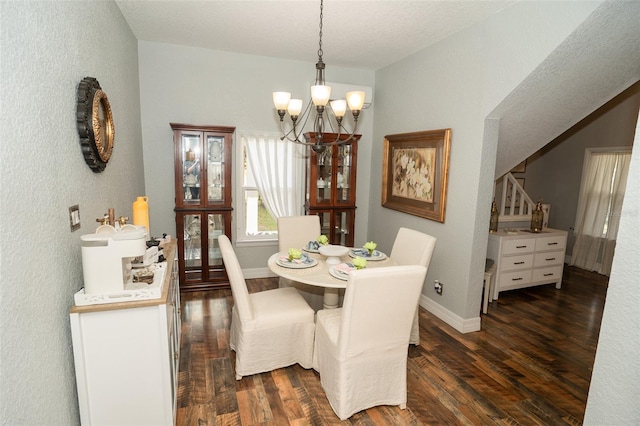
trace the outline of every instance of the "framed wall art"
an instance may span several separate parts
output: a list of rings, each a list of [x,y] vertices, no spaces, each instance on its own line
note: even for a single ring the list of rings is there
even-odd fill
[[[390,135],[385,136],[384,142],[382,188],[382,206],[409,214],[444,223],[445,215],[450,147],[451,129],[436,130]]]

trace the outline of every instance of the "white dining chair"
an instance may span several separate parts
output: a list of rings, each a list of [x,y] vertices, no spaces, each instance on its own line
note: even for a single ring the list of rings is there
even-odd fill
[[[321,384],[333,410],[342,421],[357,412],[377,405],[399,405],[402,409],[406,408],[407,394],[406,375],[407,353],[414,312],[426,274],[426,268],[418,265],[405,265],[354,271],[349,277],[342,308],[319,310],[316,317],[316,337],[314,346],[313,367],[320,375]]]
[[[321,233],[320,219],[318,215],[303,215],[299,216],[277,217],[278,239],[279,252],[287,252],[289,248],[295,248],[302,250],[311,241],[315,241]],[[295,287],[305,299],[310,306],[316,311],[323,308],[324,290],[323,288],[297,282],[293,282],[284,278],[280,278],[279,287]]]
[[[427,234],[407,228],[401,227],[398,231],[390,255],[397,265],[421,265],[428,269],[435,248],[436,238]],[[417,305],[410,339],[410,343],[418,346],[420,342],[419,323],[419,305]]]
[[[266,372],[298,363],[304,368],[311,368],[315,326],[314,321],[315,313],[295,288],[280,288],[249,294],[241,268],[228,236],[220,235],[218,241],[230,283],[234,302],[231,321],[229,342],[231,349],[236,352],[235,375],[238,381],[244,376]]]

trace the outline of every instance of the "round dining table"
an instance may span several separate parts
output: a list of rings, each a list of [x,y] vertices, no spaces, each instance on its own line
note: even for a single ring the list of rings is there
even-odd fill
[[[268,260],[268,266],[271,272],[279,276],[289,280],[301,283],[324,288],[323,307],[327,309],[337,308],[339,304],[339,290],[347,287],[347,280],[339,279],[330,274],[329,268],[334,265],[326,264],[327,257],[318,253],[310,252],[305,252],[309,257],[314,259],[318,262],[314,266],[302,268],[303,267],[285,267],[278,264],[277,260],[287,256],[287,252],[279,252],[272,255]],[[371,268],[391,266],[395,266],[396,262],[387,256],[381,260],[368,260],[365,268]],[[347,254],[339,258],[341,263],[351,263],[354,259]]]

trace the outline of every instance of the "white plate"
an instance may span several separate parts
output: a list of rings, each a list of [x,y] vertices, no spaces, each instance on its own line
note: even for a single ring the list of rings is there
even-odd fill
[[[368,250],[362,248],[360,249],[351,249],[349,252],[349,256],[353,258],[360,257],[366,260],[377,261],[386,259],[387,255],[377,250],[374,250],[372,255],[369,255]]]
[[[351,264],[343,263],[342,264],[329,267],[329,271],[330,275],[341,280],[348,280],[349,274],[351,272],[347,272],[337,267],[343,267],[343,268],[348,266],[350,271],[355,271],[357,268]]]
[[[302,249],[305,251],[311,253],[319,253],[319,250],[311,247],[310,246],[311,241]]]
[[[276,263],[280,266],[288,268],[295,269],[309,268],[317,265],[317,260],[308,256],[308,255],[304,253],[300,257],[304,260],[300,263],[294,262],[289,262],[287,258],[283,254],[283,256],[276,259]]]

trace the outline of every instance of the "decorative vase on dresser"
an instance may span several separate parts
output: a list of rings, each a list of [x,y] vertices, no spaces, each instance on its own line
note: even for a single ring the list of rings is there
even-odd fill
[[[175,193],[176,233],[178,241],[178,252],[181,290],[203,290],[228,286],[228,279],[216,237],[223,234],[231,239],[232,201],[232,144],[235,127],[204,126],[170,123],[174,133]]]
[[[310,215],[314,214],[320,216],[321,230],[322,234],[327,236],[330,244],[347,246],[351,247],[354,243],[354,228],[356,204],[357,143],[361,136],[355,134],[353,139],[338,145],[329,145],[323,153],[319,154],[310,149],[306,169],[306,191],[305,212]],[[306,142],[315,142],[315,133],[311,132],[305,134]],[[329,140],[335,140],[338,134],[325,134],[324,139]],[[349,135],[341,135],[341,140],[346,140]]]
[[[556,288],[560,289],[562,281],[567,237],[567,231],[549,228],[545,228],[539,232],[531,232],[526,230],[508,231],[500,228],[497,232],[489,233],[487,258],[494,260],[496,267],[496,273],[495,282],[491,296],[492,300],[498,299],[499,293],[503,291],[545,284],[556,283]]]

